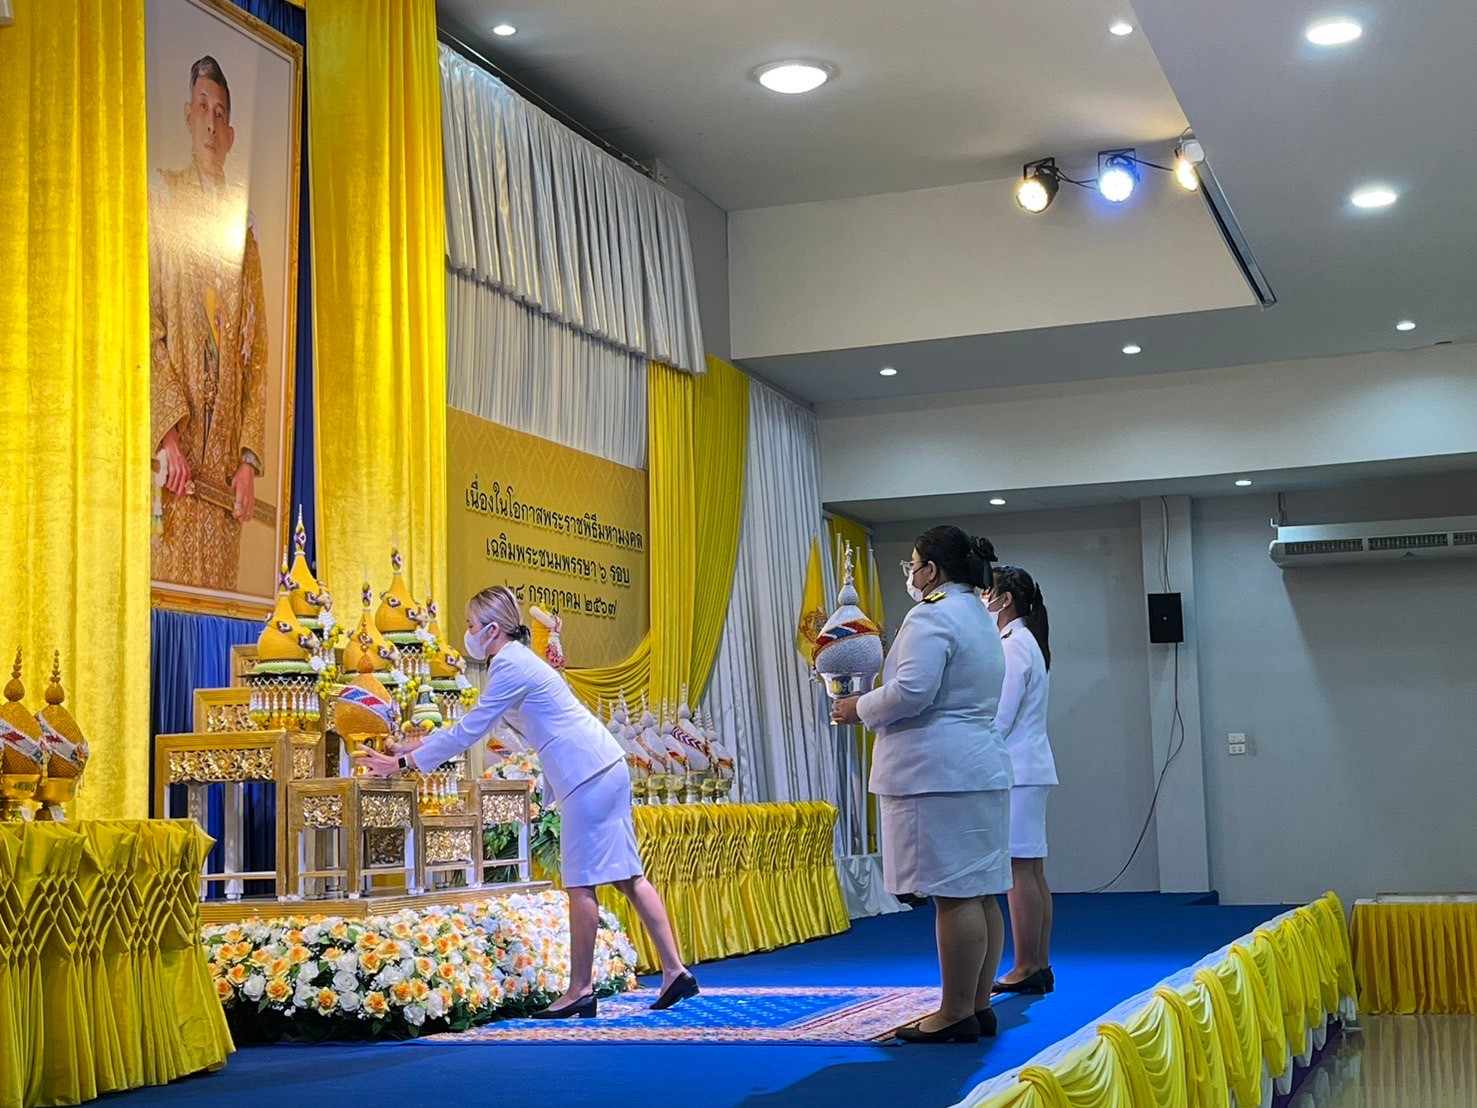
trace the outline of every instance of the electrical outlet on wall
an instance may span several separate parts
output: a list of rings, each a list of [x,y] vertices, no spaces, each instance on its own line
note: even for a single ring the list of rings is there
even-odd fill
[[[1243,733],[1228,733],[1228,753],[1233,756],[1242,755],[1247,755],[1249,751],[1246,735]]]

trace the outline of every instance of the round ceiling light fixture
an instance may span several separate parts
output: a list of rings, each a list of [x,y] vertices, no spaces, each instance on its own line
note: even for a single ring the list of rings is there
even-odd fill
[[[881,376],[888,377],[896,376],[898,372],[896,368],[889,366],[880,368],[879,372]]]
[[[1357,190],[1350,196],[1350,202],[1357,208],[1368,210],[1382,209],[1394,205],[1398,199],[1398,193],[1393,189],[1384,185],[1372,185]]]
[[[1110,33],[1117,37],[1124,37],[1130,35],[1134,29],[1133,25],[1125,21],[1120,20],[1110,25],[1109,29]]]
[[[822,62],[797,60],[786,60],[763,65],[754,71],[755,80],[772,91],[789,95],[803,94],[819,88],[834,76],[834,68]]]
[[[1126,355],[1135,355],[1141,352],[1142,348],[1137,344],[1129,344],[1122,347],[1122,352]]]
[[[1362,34],[1362,26],[1353,20],[1345,18],[1339,18],[1319,21],[1310,25],[1305,32],[1306,41],[1318,46],[1339,46],[1346,45],[1358,39]]]
[[[996,497],[989,500],[990,505],[998,507],[1006,505],[1006,500],[1000,497]]]
[[[505,22],[498,24],[492,28],[492,32],[496,35],[502,37],[507,37],[515,35],[517,31],[516,27],[511,24]]]
[[[1248,479],[1239,479],[1234,482],[1236,487],[1244,488],[1252,486],[1253,482]]]
[[[1396,330],[1402,332],[1406,332],[1414,330],[1416,326],[1415,322],[1410,320],[1402,320],[1396,324]]]

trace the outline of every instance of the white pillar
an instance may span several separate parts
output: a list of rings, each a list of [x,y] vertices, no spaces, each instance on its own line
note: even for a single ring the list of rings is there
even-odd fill
[[[1205,799],[1204,758],[1200,713],[1194,572],[1189,497],[1146,498],[1140,501],[1144,585],[1147,593],[1176,592],[1181,596],[1185,641],[1178,645],[1146,643],[1149,666],[1149,696],[1154,775],[1151,787],[1157,785],[1168,758],[1173,755],[1160,790],[1155,819],[1159,862],[1159,887],[1162,892],[1205,892],[1211,889]]]

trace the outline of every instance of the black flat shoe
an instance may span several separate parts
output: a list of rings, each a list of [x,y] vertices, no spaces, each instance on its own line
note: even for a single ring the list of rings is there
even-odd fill
[[[662,991],[658,999],[650,1006],[650,1010],[667,1010],[682,1001],[699,995],[700,989],[696,978],[689,972],[684,972]]]
[[[576,1019],[596,1018],[598,1014],[598,1000],[593,994],[575,1003],[557,1009],[552,1007],[546,1008],[533,1013],[531,1018],[545,1020]]]
[[[1048,965],[1044,970],[1046,993],[1054,993],[1055,983],[1054,973],[1052,967]]]
[[[980,1023],[973,1014],[962,1020],[934,1031],[925,1031],[915,1025],[906,1026],[898,1029],[895,1034],[900,1041],[912,1043],[977,1043],[981,1033]]]
[[[1035,972],[1018,982],[1012,983],[997,980],[992,987],[992,994],[1045,995],[1052,990],[1048,984],[1047,971],[1043,969]]]
[[[998,1033],[998,1019],[993,1007],[975,1012],[975,1017],[980,1026],[980,1037],[996,1037]]]

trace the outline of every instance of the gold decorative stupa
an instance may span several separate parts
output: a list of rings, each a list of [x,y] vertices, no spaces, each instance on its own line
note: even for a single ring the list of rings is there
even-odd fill
[[[61,682],[59,650],[54,653],[51,680],[45,694],[46,705],[36,716],[47,752],[46,771],[34,799],[42,806],[36,817],[42,820],[65,820],[63,805],[73,800],[90,755],[90,748],[77,723],[64,705],[65,695]]]
[[[21,703],[26,693],[22,680],[22,651],[18,647],[11,679],[4,688],[5,703],[0,706],[0,821],[17,821],[23,818],[21,814],[23,803],[34,798],[46,765],[47,752],[42,742],[43,734],[40,725]]]
[[[424,617],[403,577],[403,559],[397,547],[392,547],[391,555],[392,579],[390,586],[381,596],[381,602],[375,614],[375,627],[392,643],[406,643],[415,640]]]
[[[331,612],[331,599],[326,588],[318,580],[308,564],[306,555],[307,533],[303,521],[300,507],[294,531],[294,553],[290,572],[286,577],[293,612],[303,627],[318,634],[326,629],[325,624],[331,626],[331,618],[324,620],[325,612]]]
[[[249,708],[250,717],[262,727],[282,729],[301,729],[321,718],[321,701],[318,689],[320,671],[326,667],[325,650],[318,636],[299,620],[296,602],[300,590],[291,573],[284,553],[275,607],[258,638],[256,659],[248,679],[252,689]]]
[[[369,672],[388,673],[397,667],[399,653],[385,638],[371,615],[373,592],[366,575],[361,595],[362,609],[360,622],[350,636],[344,655],[344,668],[346,672],[356,673],[365,672],[361,664],[367,656],[369,663]]]

